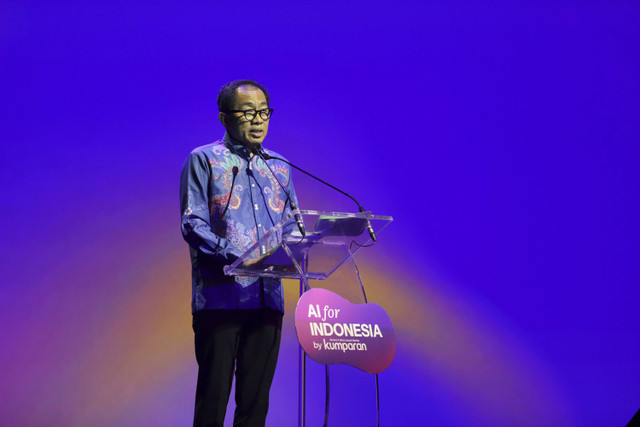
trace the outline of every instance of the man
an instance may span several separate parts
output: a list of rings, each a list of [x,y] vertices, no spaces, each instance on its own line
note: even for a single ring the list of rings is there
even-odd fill
[[[276,365],[280,342],[284,301],[281,281],[277,279],[223,275],[222,267],[234,261],[259,240],[290,211],[288,196],[292,197],[297,205],[289,167],[280,161],[269,160],[273,175],[255,151],[265,139],[273,110],[269,108],[269,94],[263,86],[251,80],[237,80],[224,85],[218,95],[219,118],[226,131],[222,140],[195,149],[189,156],[182,171],[180,193],[182,234],[189,245],[192,268],[192,307],[196,358],[199,367],[196,394],[194,426],[222,426],[224,419],[235,367],[236,386],[234,426],[264,426],[268,407],[269,392]],[[275,238],[264,243],[252,253],[252,258],[259,258],[279,243]],[[269,150],[265,150],[269,155],[282,157]],[[285,193],[277,180],[286,188]]]

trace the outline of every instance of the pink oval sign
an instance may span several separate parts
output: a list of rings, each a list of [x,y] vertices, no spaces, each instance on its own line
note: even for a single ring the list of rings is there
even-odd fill
[[[314,361],[324,364],[348,364],[369,373],[380,373],[389,367],[395,356],[396,340],[392,324],[389,317],[382,307],[376,304],[354,304],[332,292],[321,288],[314,288],[304,293],[299,300],[295,312],[295,327],[299,342],[304,350]]]

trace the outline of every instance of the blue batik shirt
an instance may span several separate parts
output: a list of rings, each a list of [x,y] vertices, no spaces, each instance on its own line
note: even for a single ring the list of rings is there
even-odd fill
[[[189,245],[192,268],[192,312],[209,309],[253,309],[268,308],[284,312],[284,300],[281,279],[238,276],[226,276],[222,270],[223,266],[231,264],[290,212],[288,198],[260,156],[250,156],[250,151],[225,133],[223,139],[195,149],[189,154],[182,171],[180,187],[181,223],[182,235]],[[288,165],[279,160],[267,160],[272,170],[297,205],[294,188],[291,181],[291,171]],[[275,237],[254,251],[253,258],[264,254],[280,243]],[[276,152],[264,149],[269,155],[280,157]]]

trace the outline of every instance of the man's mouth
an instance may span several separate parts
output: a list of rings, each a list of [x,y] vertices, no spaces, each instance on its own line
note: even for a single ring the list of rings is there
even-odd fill
[[[259,129],[252,129],[254,130],[250,130],[249,133],[252,137],[257,138],[261,137],[263,134],[263,130]]]

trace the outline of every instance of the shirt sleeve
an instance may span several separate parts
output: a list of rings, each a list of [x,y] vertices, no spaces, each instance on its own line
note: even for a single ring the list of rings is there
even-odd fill
[[[186,161],[182,171],[180,185],[181,225],[182,234],[185,240],[192,248],[207,254],[221,257],[230,264],[242,254],[233,248],[228,240],[219,236],[213,232],[210,222],[208,186],[211,179],[209,167],[203,155],[195,152],[190,154]]]

